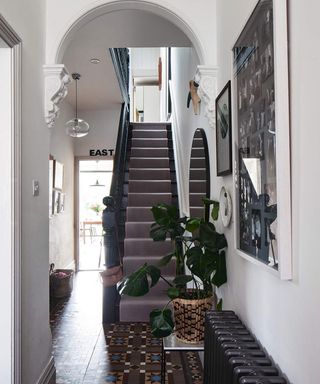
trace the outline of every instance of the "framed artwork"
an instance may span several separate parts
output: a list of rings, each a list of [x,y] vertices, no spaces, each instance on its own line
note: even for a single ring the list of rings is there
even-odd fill
[[[52,214],[55,215],[59,213],[59,209],[60,199],[61,192],[57,191],[58,190],[53,190],[52,193],[52,203],[53,201],[52,210]]]
[[[217,176],[224,176],[232,173],[232,137],[231,114],[231,82],[229,81],[220,93],[216,99],[216,148]]]
[[[64,166],[56,160],[54,160],[54,175],[53,188],[60,190],[64,189],[63,188],[63,178]]]
[[[54,169],[54,160],[52,156],[50,154],[49,161],[49,217],[51,217],[53,213],[53,204],[52,195],[53,197],[52,191],[53,187]]]
[[[60,213],[64,212],[65,208],[65,193],[61,193],[59,194],[58,205],[58,213]]]
[[[234,108],[233,119],[234,126],[235,192],[236,243],[237,251],[247,259],[264,265],[284,279],[292,279],[291,242],[291,201],[290,178],[290,147],[289,124],[288,91],[287,19],[286,0],[260,0],[253,11],[242,31],[233,48],[233,104]]]

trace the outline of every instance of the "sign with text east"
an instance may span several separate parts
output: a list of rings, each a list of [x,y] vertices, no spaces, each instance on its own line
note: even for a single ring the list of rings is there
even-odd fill
[[[114,149],[90,149],[89,151],[89,155],[92,157],[99,156],[113,156],[114,154]]]

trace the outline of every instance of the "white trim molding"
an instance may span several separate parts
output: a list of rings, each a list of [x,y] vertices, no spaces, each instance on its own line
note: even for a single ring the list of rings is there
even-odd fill
[[[51,384],[55,383],[56,370],[55,368],[54,359],[55,358],[51,357],[48,363],[42,372],[42,373],[39,379],[36,384]]]
[[[201,99],[205,104],[205,116],[208,118],[210,127],[215,128],[215,99],[217,95],[217,86],[218,66],[212,66],[198,65],[195,77],[195,81],[199,84],[198,94]]]
[[[44,65],[43,68],[45,79],[45,119],[47,124],[49,128],[53,127],[56,119],[59,115],[60,106],[59,106],[66,96],[68,91],[67,92],[67,87],[72,80],[70,75],[66,68],[63,64],[58,64],[54,65]]]
[[[11,68],[12,86],[11,90],[12,96],[12,103],[11,150],[11,176],[12,182],[11,187],[13,192],[11,200],[11,216],[12,220],[11,227],[11,234],[12,250],[11,261],[13,269],[12,273],[11,288],[12,292],[11,303],[12,310],[11,327],[12,348],[11,353],[11,367],[10,384],[21,384],[21,284],[21,121],[22,117],[21,102],[22,95],[21,74],[22,42],[20,38],[7,22],[4,17],[0,14],[0,38],[4,40],[11,49],[11,58],[12,56]]]

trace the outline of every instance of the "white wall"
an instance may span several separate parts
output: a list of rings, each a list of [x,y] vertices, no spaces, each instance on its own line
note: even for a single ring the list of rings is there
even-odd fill
[[[97,110],[79,111],[79,117],[85,119],[89,124],[91,129],[88,135],[84,137],[75,139],[74,152],[75,156],[89,156],[90,149],[115,149],[116,145],[121,106],[120,104],[118,105],[114,105],[114,107],[106,110]]]
[[[50,154],[58,161],[64,165],[63,193],[65,193],[65,207],[64,212],[52,216],[49,221],[49,262],[55,264],[55,268],[73,268],[74,256],[74,139],[67,135],[65,131],[65,123],[74,117],[74,110],[68,102],[64,102],[60,110],[60,115],[50,133]]]
[[[191,149],[194,133],[197,128],[203,128],[207,136],[208,144],[213,143],[213,131],[209,126],[208,121],[204,116],[204,105],[201,105],[199,115],[195,115],[191,102],[188,110],[187,105],[187,98],[189,91],[189,81],[194,79],[198,62],[193,48],[172,48],[171,52],[172,64],[172,87],[173,93],[172,97],[173,109],[173,129],[175,129],[178,135],[177,143],[178,147],[176,153],[178,160],[176,164],[178,178],[180,179],[180,191],[179,196],[181,196],[180,201],[182,213],[189,214],[189,173]],[[214,170],[211,165],[211,174]],[[209,147],[209,153],[213,148]],[[214,154],[209,154],[211,158]]]
[[[130,64],[133,77],[141,77],[139,76],[145,77],[149,76],[151,77],[158,76],[158,60],[160,56],[160,48],[153,48],[130,48]]]
[[[131,117],[135,116],[135,110],[144,110],[144,122],[160,122],[160,91],[158,86],[152,86],[148,85],[144,86],[135,86],[135,92],[131,93],[130,97],[131,99]],[[130,62],[132,81],[133,82],[134,78],[141,78],[153,80],[158,78],[158,63],[160,55],[160,48],[130,48]]]
[[[48,171],[49,133],[44,121],[43,106],[43,77],[42,66],[44,62],[45,32],[45,2],[38,0],[31,1],[21,0],[1,1],[1,13],[7,20],[23,41],[22,58],[22,217],[22,290],[22,384],[35,384],[51,358],[51,335],[49,327],[48,290]],[[32,182],[35,178],[40,184],[40,194],[37,198],[32,196]]]
[[[0,96],[0,112],[2,129],[0,131],[0,147],[1,181],[6,187],[0,189],[0,208],[2,220],[0,226],[0,237],[2,258],[1,259],[1,268],[3,272],[0,284],[1,291],[6,293],[2,298],[2,314],[0,317],[0,337],[1,341],[0,358],[0,382],[11,382],[11,366],[12,362],[11,358],[12,350],[11,344],[12,318],[12,275],[12,207],[11,199],[12,189],[12,163],[10,160],[12,155],[12,151],[11,96],[11,48],[0,48],[0,81],[1,85]]]
[[[158,86],[145,86],[143,87],[144,99],[144,121],[147,122],[159,122],[160,120],[160,92]]]
[[[222,290],[226,307],[235,309],[265,347],[293,383],[298,384],[319,382],[318,366],[320,349],[320,334],[319,330],[320,316],[319,303],[320,297],[319,223],[320,207],[317,203],[317,194],[320,186],[317,168],[320,161],[319,143],[320,139],[320,131],[318,125],[318,94],[319,84],[317,75],[320,62],[320,52],[317,48],[320,30],[318,18],[320,10],[320,3],[315,0],[310,0],[306,7],[301,1],[289,1],[290,79],[292,171],[293,266],[294,277],[292,281],[281,281],[270,273],[238,256],[233,250],[233,223],[226,233],[229,242],[228,261],[228,285]],[[219,16],[218,30],[219,42],[218,52],[220,72],[219,87],[220,90],[231,77],[231,54],[230,50],[246,19],[256,2],[252,0],[242,0],[230,3],[223,0],[219,0],[217,9]],[[222,179],[230,190],[232,187],[232,176]]]

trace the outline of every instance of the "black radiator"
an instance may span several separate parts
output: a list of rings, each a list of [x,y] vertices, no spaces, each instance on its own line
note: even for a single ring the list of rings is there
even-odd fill
[[[233,311],[208,311],[206,315],[205,322],[204,359],[204,384],[288,384],[285,379],[274,365],[272,360],[264,351],[259,343],[249,331]]]

